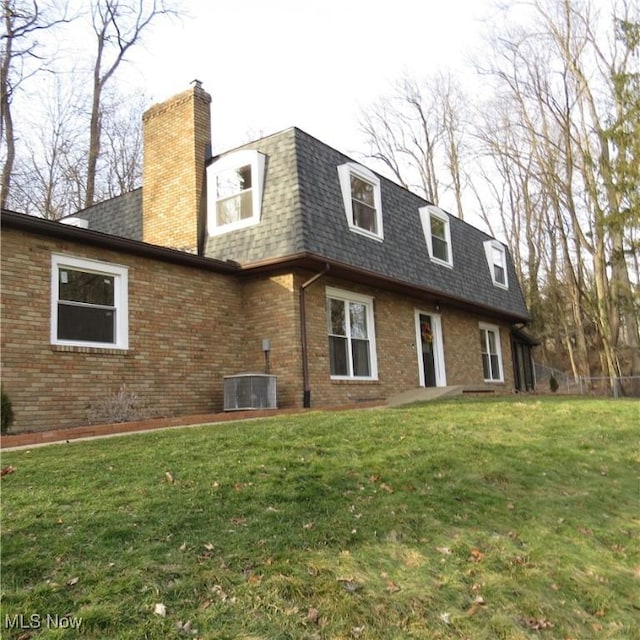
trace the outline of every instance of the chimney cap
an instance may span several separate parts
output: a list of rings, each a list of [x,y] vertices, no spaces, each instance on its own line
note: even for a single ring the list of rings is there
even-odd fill
[[[200,89],[202,88],[202,81],[199,80],[199,79],[195,79],[193,80],[189,83],[195,87],[195,88]]]

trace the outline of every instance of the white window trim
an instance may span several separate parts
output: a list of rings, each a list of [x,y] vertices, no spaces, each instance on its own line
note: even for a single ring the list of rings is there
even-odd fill
[[[504,382],[504,365],[502,355],[500,329],[497,325],[495,325],[480,322],[479,325],[479,329],[487,331],[491,331],[495,333],[496,341],[496,354],[498,358],[499,374],[499,379],[488,379],[484,378],[484,371],[483,374],[484,383],[493,383],[498,384]]]
[[[74,257],[63,254],[52,254],[51,267],[51,332],[50,336],[51,344],[56,345],[87,347],[102,349],[118,349],[127,350],[129,346],[128,323],[128,267],[90,259]],[[114,277],[114,304],[116,311],[115,341],[111,343],[58,339],[59,269],[66,268],[102,274]]]
[[[374,298],[369,296],[331,287],[326,287],[326,300],[333,299],[364,304],[367,310],[367,324],[369,336],[371,376],[350,376],[330,375],[331,380],[349,380],[374,381],[378,380],[377,355],[376,338],[374,312]]]
[[[487,261],[489,268],[492,281],[494,286],[508,290],[509,286],[508,282],[507,255],[505,246],[500,242],[494,239],[483,242]],[[495,276],[495,266],[493,253],[494,249],[500,251],[502,256],[505,279],[504,284],[498,281]]]
[[[448,214],[438,207],[431,205],[419,208],[419,213],[422,225],[426,243],[430,259],[435,263],[451,268],[453,268],[453,250],[450,231],[450,220]],[[445,239],[447,243],[449,260],[447,261],[442,260],[434,255],[433,249],[431,229],[431,217],[433,216],[444,222],[445,228]]]
[[[383,228],[382,205],[380,179],[371,171],[365,167],[356,163],[348,162],[337,167],[347,222],[350,230],[366,237],[381,241],[384,239]],[[351,183],[351,174],[373,185],[374,189],[374,203],[376,214],[376,225],[379,233],[373,233],[355,225],[353,213]]]
[[[436,380],[436,387],[444,387],[447,385],[444,355],[444,345],[442,329],[441,314],[436,314],[431,311],[427,311],[416,309],[415,314],[416,346],[416,351],[418,355],[419,375],[419,383],[421,387],[425,387],[425,381],[423,357],[421,346],[420,316],[429,316],[431,319],[431,323],[433,334],[435,374]]]
[[[224,156],[207,167],[207,231],[209,236],[221,235],[228,232],[258,224],[261,219],[261,214],[264,184],[265,162],[265,155],[255,150],[242,150]],[[222,172],[239,168],[247,165],[251,165],[252,191],[252,216],[248,218],[220,226],[216,225],[217,196],[215,187],[217,174]]]

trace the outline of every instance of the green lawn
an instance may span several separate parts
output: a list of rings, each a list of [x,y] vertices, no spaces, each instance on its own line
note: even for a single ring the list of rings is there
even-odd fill
[[[608,638],[618,640],[640,637],[640,587],[638,451],[640,408],[638,401],[552,398],[464,399],[397,409],[321,412],[64,444],[2,454],[2,465],[16,468],[2,479],[2,638],[171,639],[175,638],[276,639],[534,638],[565,639]]]

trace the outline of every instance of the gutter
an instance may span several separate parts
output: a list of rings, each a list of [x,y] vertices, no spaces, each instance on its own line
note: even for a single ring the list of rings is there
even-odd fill
[[[301,252],[279,257],[239,263],[240,271],[239,276],[248,276],[254,273],[269,272],[277,268],[288,269],[300,267],[310,270],[319,264],[329,264],[333,274],[337,277],[345,277],[370,286],[384,288],[391,291],[404,293],[413,297],[420,298],[427,296],[435,302],[465,310],[471,309],[475,312],[488,314],[511,324],[519,322],[524,324],[531,322],[531,317],[518,312],[488,305],[481,302],[458,296],[453,293],[401,280],[395,277],[365,269],[311,252]]]
[[[326,263],[324,269],[313,276],[301,285],[299,291],[300,323],[301,347],[303,382],[303,408],[311,408],[311,396],[308,355],[308,342],[306,326],[306,289],[323,276],[330,270],[330,264]]]

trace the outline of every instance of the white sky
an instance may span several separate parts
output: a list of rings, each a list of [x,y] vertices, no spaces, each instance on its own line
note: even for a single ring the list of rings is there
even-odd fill
[[[159,102],[189,87],[189,82],[197,77],[213,98],[212,107],[213,150],[219,151],[295,125],[345,153],[363,151],[357,121],[361,109],[390,91],[390,85],[407,71],[419,79],[441,68],[465,69],[466,54],[476,42],[490,0],[398,0],[383,3],[369,0],[183,0],[190,17],[156,26],[132,55],[127,70],[119,70],[117,79],[137,83],[153,102]]]

